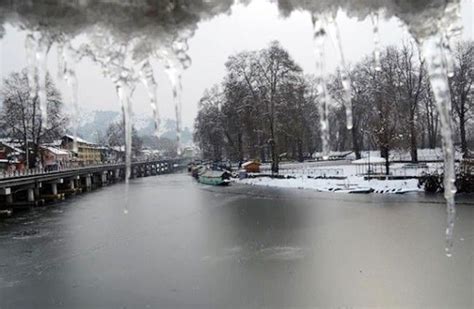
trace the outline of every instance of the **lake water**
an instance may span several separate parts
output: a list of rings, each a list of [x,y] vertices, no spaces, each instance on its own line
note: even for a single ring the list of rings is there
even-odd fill
[[[445,205],[441,195],[427,196],[420,194],[398,195],[354,195],[236,185],[225,187],[212,187],[199,184],[186,174],[175,174],[133,180],[128,187],[118,184],[79,196],[62,203],[19,214],[0,222],[0,308],[274,308],[383,307],[474,308],[474,200],[472,196],[460,196],[455,231],[454,255],[449,259],[444,253]]]

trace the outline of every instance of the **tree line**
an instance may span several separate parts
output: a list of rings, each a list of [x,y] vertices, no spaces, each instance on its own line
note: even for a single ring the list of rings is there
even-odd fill
[[[247,159],[258,159],[272,162],[272,171],[278,172],[278,161],[284,157],[301,161],[321,149],[319,103],[315,76],[305,74],[281,45],[275,41],[266,48],[256,51],[244,51],[231,56],[226,63],[226,74],[222,82],[205,91],[199,102],[199,110],[195,122],[194,139],[201,149],[204,158],[215,160],[227,159],[241,161]],[[400,47],[389,46],[380,51],[380,67],[375,64],[374,55],[367,56],[346,71],[351,79],[353,126],[351,130],[346,130],[346,118],[340,69],[326,79],[331,103],[329,107],[330,146],[333,151],[353,150],[358,159],[362,150],[380,150],[381,156],[387,158],[393,149],[409,149],[412,162],[418,161],[417,148],[434,148],[440,146],[440,125],[424,62],[413,43],[405,43]],[[454,137],[464,155],[468,155],[469,138],[473,130],[473,89],[474,71],[473,66],[474,44],[470,41],[459,43],[454,52],[454,73],[449,77],[452,103],[452,115],[456,133]]]
[[[38,96],[38,91],[32,91],[33,87],[30,83],[27,69],[18,72],[14,72],[4,79],[0,89],[0,138],[7,138],[21,143],[23,149],[28,153],[27,162],[29,168],[37,167],[40,162],[40,146],[46,143],[50,143],[60,138],[67,133],[71,134],[70,125],[70,119],[63,110],[64,106],[64,102],[60,92],[49,74],[46,75],[46,91],[48,118],[48,122],[45,126],[42,122],[41,111]],[[100,138],[97,142],[102,145],[107,145],[111,147],[125,147],[125,137],[123,120],[110,123],[104,136]],[[140,152],[143,147],[143,140],[137,135],[137,131],[133,126],[132,131],[132,150],[135,157],[139,156]],[[161,148],[167,149],[166,145]]]

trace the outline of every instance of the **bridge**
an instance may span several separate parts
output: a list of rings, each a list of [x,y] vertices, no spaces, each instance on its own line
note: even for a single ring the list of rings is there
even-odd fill
[[[34,169],[0,174],[0,211],[19,209],[42,205],[50,201],[62,200],[69,196],[88,191],[125,180],[126,169],[124,163],[118,163],[114,164],[101,164],[82,167],[75,167],[67,168],[55,171],[46,171],[38,169]],[[146,161],[132,162],[131,169],[131,178],[143,177],[171,173],[183,166],[182,160],[163,160],[157,161]]]

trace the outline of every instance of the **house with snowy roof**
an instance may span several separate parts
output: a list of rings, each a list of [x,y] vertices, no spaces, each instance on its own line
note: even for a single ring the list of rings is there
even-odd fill
[[[70,135],[64,135],[61,140],[61,148],[69,151],[73,153],[75,162],[76,161],[81,165],[95,164],[102,162],[102,151],[103,146],[85,140],[79,137],[76,137],[77,147],[77,151],[75,151],[74,146],[74,136]]]
[[[48,170],[58,170],[69,165],[73,157],[72,151],[67,150],[45,145],[39,146],[39,149],[42,163],[44,168]]]
[[[5,170],[9,169],[12,170],[23,169],[25,161],[26,155],[25,157],[25,152],[21,143],[17,141],[10,139],[0,139],[0,170]]]

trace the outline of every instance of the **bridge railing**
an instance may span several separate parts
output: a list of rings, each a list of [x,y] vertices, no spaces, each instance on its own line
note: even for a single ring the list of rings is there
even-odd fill
[[[0,179],[4,179],[20,177],[40,175],[44,175],[56,173],[66,172],[73,171],[81,171],[93,168],[101,168],[105,169],[110,168],[125,168],[125,162],[119,162],[117,163],[104,163],[90,164],[82,166],[62,166],[55,169],[41,168],[26,169],[10,171],[4,171],[0,172]],[[161,160],[157,161],[153,160],[148,160],[144,161],[138,161],[132,162],[132,166],[136,165],[145,164],[162,164],[171,162],[174,160]]]

